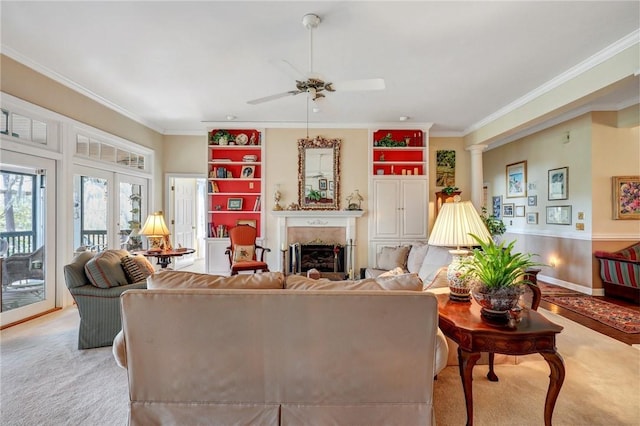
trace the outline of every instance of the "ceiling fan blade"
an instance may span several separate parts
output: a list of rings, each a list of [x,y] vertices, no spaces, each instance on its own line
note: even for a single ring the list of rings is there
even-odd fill
[[[288,61],[284,59],[274,60],[270,61],[273,66],[277,68],[283,73],[291,77],[296,80],[302,80],[307,78],[307,73],[303,72],[298,68]]]
[[[289,91],[260,98],[248,101],[247,103],[253,105],[254,105],[274,100],[285,97],[290,96],[296,95],[303,92],[299,90],[292,90],[290,91]]]
[[[384,79],[380,78],[376,78],[372,79],[350,80],[345,81],[332,83],[330,84],[331,88],[337,91],[358,91],[377,90],[381,90],[385,89],[385,84]]]

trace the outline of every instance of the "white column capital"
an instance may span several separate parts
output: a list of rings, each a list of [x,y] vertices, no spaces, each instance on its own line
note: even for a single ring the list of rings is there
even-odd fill
[[[473,155],[473,153],[483,152],[489,146],[487,145],[478,144],[476,145],[472,145],[468,147],[465,148],[465,150],[471,151]]]

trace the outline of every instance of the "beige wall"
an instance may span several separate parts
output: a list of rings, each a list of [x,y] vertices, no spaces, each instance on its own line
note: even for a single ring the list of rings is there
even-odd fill
[[[432,137],[429,141],[429,220],[428,227],[430,231],[435,221],[435,193],[443,188],[441,187],[436,187],[436,152],[439,150],[456,150],[455,185],[462,191],[460,195],[462,199],[466,201],[471,199],[471,171],[470,173],[471,161],[470,152],[465,150],[464,139],[461,137]]]
[[[207,137],[204,131],[202,136],[186,136],[182,135],[178,136],[170,135],[164,136],[163,142],[164,160],[162,165],[163,173],[177,173],[200,174],[205,178],[208,169],[207,164]]]
[[[507,227],[506,240],[516,239],[518,250],[539,254],[541,261],[554,267],[544,267],[541,274],[553,280],[581,287],[587,292],[602,287],[598,275],[598,266],[592,252],[598,249],[619,248],[631,245],[631,239],[640,237],[640,221],[612,221],[611,216],[611,176],[626,174],[640,175],[640,149],[639,128],[617,128],[618,118],[615,112],[586,114],[501,147],[485,152],[483,158],[485,181],[489,183],[489,196],[506,194],[505,169],[507,164],[527,160],[527,182],[534,185],[527,193],[538,197],[536,207],[527,206],[526,198],[503,198],[503,202],[525,205],[525,212],[539,212],[539,225],[526,225],[526,218],[503,218]],[[547,170],[564,166],[569,167],[569,198],[565,200],[547,201]],[[572,205],[572,226],[546,224],[545,206]],[[576,223],[584,223],[585,231],[576,230]],[[584,220],[578,220],[578,211],[585,214]],[[571,137],[566,141],[567,131]]]
[[[159,133],[124,116],[57,82],[23,65],[4,55],[0,55],[0,87],[2,91],[16,97],[125,139],[155,150],[155,161],[153,167],[154,181],[161,181],[163,160],[163,136]],[[152,210],[161,209],[163,204],[162,186],[154,186]]]
[[[270,214],[274,205],[273,194],[277,183],[282,196],[280,203],[284,208],[292,203],[298,203],[298,159],[297,140],[306,137],[306,129],[267,129],[265,133],[265,156],[266,160],[265,173],[265,199],[266,244],[274,250],[274,245],[277,241],[277,235],[276,222]],[[368,131],[364,129],[310,129],[309,134],[310,139],[318,136],[342,139],[340,165],[341,174],[340,181],[340,207],[344,209],[347,196],[357,189],[364,198],[364,206],[369,199],[368,188]],[[360,267],[366,265],[368,252],[367,247],[368,236],[367,221],[367,214],[357,220],[356,265]],[[276,265],[278,260],[273,258]]]

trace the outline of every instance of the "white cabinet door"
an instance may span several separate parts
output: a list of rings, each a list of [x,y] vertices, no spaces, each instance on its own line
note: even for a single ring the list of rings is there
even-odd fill
[[[215,239],[207,239],[206,244],[206,271],[208,274],[225,275],[230,274],[230,269],[228,257],[225,253],[226,248],[229,246],[229,239]]]
[[[373,179],[373,195],[372,230],[372,239],[389,238],[399,238],[401,227],[402,214],[401,213],[401,203],[400,180]]]
[[[400,190],[401,194],[401,203],[400,207],[401,217],[401,232],[399,236],[402,239],[427,239],[428,189],[426,180],[401,180]]]

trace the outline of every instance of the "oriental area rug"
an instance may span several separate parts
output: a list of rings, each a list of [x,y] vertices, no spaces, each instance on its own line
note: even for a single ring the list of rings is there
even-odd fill
[[[602,300],[590,296],[568,295],[549,295],[543,293],[542,299],[548,302],[580,314],[626,333],[633,334],[640,333],[640,312]]]

